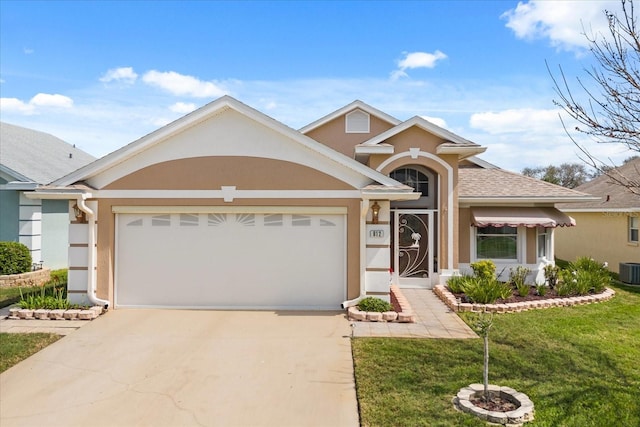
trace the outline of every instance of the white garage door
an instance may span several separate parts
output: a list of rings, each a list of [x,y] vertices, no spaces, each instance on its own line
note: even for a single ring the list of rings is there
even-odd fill
[[[281,309],[337,309],[346,298],[346,233],[345,214],[240,213],[193,213],[117,213],[115,299],[118,307],[240,308]]]

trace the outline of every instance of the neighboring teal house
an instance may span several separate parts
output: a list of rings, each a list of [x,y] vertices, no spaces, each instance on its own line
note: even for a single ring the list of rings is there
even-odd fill
[[[69,229],[69,202],[65,200],[47,200],[29,199],[23,194],[35,189],[39,185],[47,184],[66,175],[95,160],[93,156],[49,134],[5,123],[0,121],[0,241],[14,241],[23,243],[30,249],[34,263],[42,262],[44,266],[54,269],[68,267]]]

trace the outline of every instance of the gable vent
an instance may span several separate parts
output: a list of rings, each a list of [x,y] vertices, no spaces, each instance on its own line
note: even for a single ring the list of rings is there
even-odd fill
[[[354,110],[346,115],[346,133],[370,133],[370,115],[360,110]]]

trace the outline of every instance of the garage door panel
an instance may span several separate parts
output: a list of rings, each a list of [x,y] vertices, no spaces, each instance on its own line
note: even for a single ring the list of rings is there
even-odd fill
[[[116,271],[116,299],[119,306],[233,307],[278,308],[337,308],[346,295],[345,219],[343,215],[227,214],[179,214],[149,215],[119,214],[118,223]]]

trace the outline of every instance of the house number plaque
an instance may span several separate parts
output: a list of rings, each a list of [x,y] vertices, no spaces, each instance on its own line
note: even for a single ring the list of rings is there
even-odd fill
[[[376,229],[374,230],[370,230],[370,237],[373,238],[383,238],[384,236],[384,230],[380,229]]]

